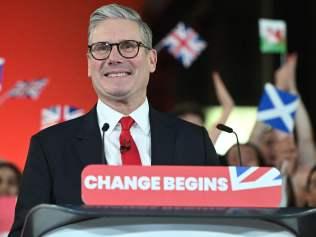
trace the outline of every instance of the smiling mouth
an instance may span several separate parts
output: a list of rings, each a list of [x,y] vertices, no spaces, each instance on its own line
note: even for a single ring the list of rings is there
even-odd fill
[[[105,73],[104,76],[111,78],[119,77],[123,77],[131,75],[131,73],[129,72],[108,72],[110,73]]]

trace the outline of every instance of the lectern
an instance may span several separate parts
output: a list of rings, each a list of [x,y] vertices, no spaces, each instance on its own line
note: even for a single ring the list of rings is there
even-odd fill
[[[149,237],[188,236],[201,237],[212,236],[221,237],[252,236],[278,237],[293,236],[315,236],[316,217],[316,211],[305,209],[286,209],[278,208],[281,200],[281,178],[280,173],[277,169],[269,167],[215,167],[161,166],[144,167],[138,166],[124,166],[120,167],[100,165],[89,165],[82,171],[82,199],[85,205],[80,207],[72,206],[39,205],[30,211],[23,227],[22,236],[29,237],[45,236],[50,237],[74,236],[95,237],[100,236]]]
[[[79,236],[91,237],[104,236],[144,237],[191,236],[197,237],[216,236],[220,237],[229,236],[261,236],[276,237],[289,236],[314,237],[316,232],[316,209],[260,208],[256,209],[242,208],[182,208],[160,207],[93,207],[83,206],[79,207],[69,206],[61,206],[42,204],[32,209],[27,216],[22,233],[23,237],[33,237],[44,236],[48,237]]]

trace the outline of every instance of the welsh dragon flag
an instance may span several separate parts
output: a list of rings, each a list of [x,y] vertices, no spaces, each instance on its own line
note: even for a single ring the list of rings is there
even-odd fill
[[[285,54],[287,50],[286,39],[286,25],[285,21],[281,20],[261,19],[259,21],[259,31],[260,45],[260,49],[262,53],[276,53]]]

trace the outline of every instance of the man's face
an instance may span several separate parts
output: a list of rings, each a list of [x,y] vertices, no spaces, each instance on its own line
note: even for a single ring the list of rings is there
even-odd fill
[[[155,50],[148,50],[142,47],[140,47],[138,55],[135,58],[127,59],[121,56],[118,51],[116,46],[113,46],[110,54],[108,58],[104,60],[96,60],[91,57],[91,55],[88,56],[88,76],[91,77],[94,88],[98,96],[103,102],[112,101],[117,101],[133,103],[138,103],[144,100],[146,96],[147,87],[150,73],[155,71],[157,59],[157,55]],[[129,20],[121,19],[108,19],[99,23],[91,33],[91,44],[98,42],[118,43],[124,40],[133,40],[142,42],[140,31],[137,23]]]

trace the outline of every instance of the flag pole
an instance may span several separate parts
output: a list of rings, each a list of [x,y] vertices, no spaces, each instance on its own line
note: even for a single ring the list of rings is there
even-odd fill
[[[283,53],[280,53],[280,66],[284,65],[286,63],[287,59],[287,47],[286,38],[285,40],[285,49]]]
[[[158,54],[164,46],[163,41],[164,39],[160,40],[154,47],[154,48],[157,52]]]
[[[280,64],[281,66],[285,64],[286,63],[286,59],[287,55],[286,52],[282,54],[280,54]]]

